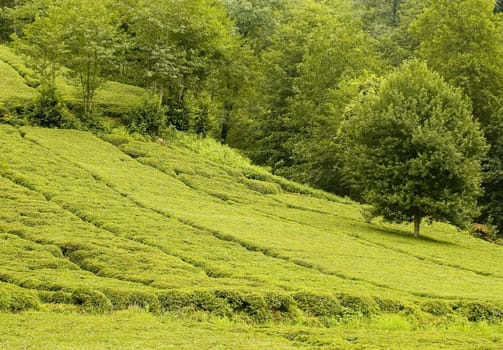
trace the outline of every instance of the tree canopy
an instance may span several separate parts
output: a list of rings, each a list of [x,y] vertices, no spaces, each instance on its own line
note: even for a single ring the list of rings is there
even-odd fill
[[[436,73],[428,70],[426,64],[416,61],[411,61],[403,64],[397,71],[390,74],[379,85],[363,94],[350,112],[350,116],[344,124],[343,133],[347,143],[346,157],[347,173],[353,185],[365,201],[373,205],[373,213],[393,222],[415,221],[415,235],[419,235],[419,224],[423,218],[447,221],[457,225],[467,224],[475,213],[481,178],[481,159],[486,149],[484,138],[477,124],[472,118],[470,103],[462,95],[461,91],[450,86]]]

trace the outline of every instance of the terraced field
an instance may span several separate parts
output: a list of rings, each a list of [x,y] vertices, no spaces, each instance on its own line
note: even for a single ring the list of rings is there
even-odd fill
[[[476,239],[445,224],[425,225],[421,239],[414,239],[408,226],[363,222],[358,204],[278,178],[254,166],[234,152],[211,141],[175,134],[163,144],[135,141],[122,136],[106,135],[101,139],[85,132],[0,125],[0,311],[0,347],[12,348],[121,348],[131,340],[131,348],[289,348],[293,347],[348,348],[457,348],[498,348],[503,340],[501,335],[503,315],[503,248]],[[87,343],[83,338],[63,339],[73,326],[95,334]],[[141,326],[136,338],[128,339],[126,333]],[[181,334],[192,334],[192,340],[180,341]],[[25,325],[28,338],[22,336],[21,324]],[[149,332],[163,338],[148,340]],[[109,322],[120,324],[123,329],[113,328]],[[49,332],[57,337],[52,340],[45,337]]]

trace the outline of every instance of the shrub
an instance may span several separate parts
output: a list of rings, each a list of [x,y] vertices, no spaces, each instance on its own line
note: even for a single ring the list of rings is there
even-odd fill
[[[82,129],[98,134],[106,133],[109,132],[109,124],[104,118],[103,114],[98,110],[91,111],[83,112],[78,113],[82,125]]]
[[[162,311],[171,312],[176,312],[188,309],[195,308],[191,301],[191,296],[189,292],[178,290],[169,290],[158,295],[159,303],[160,301],[160,306]]]
[[[168,113],[166,121],[166,124],[174,126],[178,130],[185,131],[189,130],[190,124],[190,112],[186,105],[185,105],[183,101],[179,101],[174,98],[168,98],[166,102],[168,107]]]
[[[28,113],[29,120],[35,125],[52,128],[54,127],[67,129],[74,128],[79,128],[80,124],[78,120],[61,101],[61,97],[54,88],[44,87],[39,88],[39,94],[35,101],[32,111]]]
[[[301,292],[293,295],[293,298],[296,302],[300,310],[301,310],[310,316],[321,317],[337,317],[342,315],[343,309],[338,299],[332,296],[316,294],[307,292]]]
[[[129,137],[125,135],[117,134],[114,133],[110,134],[105,134],[101,136],[102,140],[111,144],[115,146],[119,146],[125,144],[129,142]]]
[[[364,296],[358,296],[346,294],[343,293],[338,295],[338,299],[343,307],[346,309],[344,314],[351,314],[360,315],[364,316],[369,317],[378,313],[379,312],[379,308],[376,302],[373,298]]]
[[[458,304],[453,307],[457,312],[468,319],[468,321],[475,322],[483,321],[494,322],[499,322],[503,320],[503,306],[486,302],[480,302],[462,302]]]
[[[45,303],[60,304],[72,304],[73,302],[72,293],[61,291],[52,292],[50,291],[39,291],[38,294],[41,301]]]
[[[397,301],[393,300],[380,298],[378,297],[374,297],[374,299],[380,311],[387,313],[397,313],[405,309],[405,306],[401,303]]]
[[[126,309],[133,306],[139,307],[147,311],[156,313],[160,311],[160,303],[158,297],[153,293],[142,291],[129,291],[109,290],[105,290],[104,293],[111,301],[114,309]]]
[[[36,310],[40,309],[40,301],[38,297],[34,291],[28,290],[12,285],[5,283],[0,283],[0,310],[5,311],[17,312],[30,309],[34,309]]]
[[[230,307],[234,313],[242,314],[251,318],[251,320],[259,322],[264,322],[272,316],[267,304],[263,296],[256,294],[233,290],[219,290],[215,291],[215,295],[219,298],[223,299]]]
[[[221,316],[228,315],[231,313],[229,306],[224,300],[218,298],[213,292],[209,291],[193,291],[191,297],[191,302],[195,309],[202,311],[213,312]]]
[[[446,316],[451,313],[452,313],[452,308],[450,304],[448,302],[440,300],[429,300],[424,302],[420,305],[421,309],[421,310],[433,315],[438,316]]]
[[[123,115],[124,121],[126,124],[128,131],[132,133],[138,133],[142,135],[148,135],[157,136],[161,135],[162,131],[167,125],[166,109],[158,106],[158,105],[147,100],[143,105],[134,108]]]
[[[291,316],[293,308],[294,302],[292,298],[288,296],[270,292],[265,294],[249,293],[244,291],[234,290],[199,290],[191,291],[171,290],[162,293],[158,296],[160,302],[161,310],[169,312],[186,312],[201,311],[213,313],[220,316],[227,316],[238,315],[247,319],[253,322],[262,322],[285,315]]]
[[[72,294],[72,303],[76,305],[82,306],[86,311],[93,312],[104,312],[112,310],[112,304],[110,300],[100,291],[83,288],[75,290]]]
[[[496,241],[498,237],[498,231],[496,227],[489,224],[485,225],[486,224],[482,224],[474,223],[470,228],[470,232],[473,236],[487,241],[492,242]]]
[[[11,298],[9,310],[14,311],[21,311],[29,309],[33,309],[37,310],[40,309],[40,301],[35,292],[31,291],[21,291],[17,292],[11,293]]]
[[[294,305],[294,301],[292,297],[287,295],[278,294],[278,293],[269,292],[264,295],[264,298],[268,307],[272,311],[276,311],[284,313],[291,313]]]
[[[278,184],[271,182],[267,182],[259,180],[248,179],[248,178],[243,177],[242,179],[241,177],[241,182],[247,186],[250,189],[257,192],[264,194],[277,194],[281,192],[281,188]]]
[[[0,104],[0,123],[9,124],[12,118],[10,111],[2,104]]]
[[[4,311],[9,310],[10,307],[11,301],[10,293],[4,288],[0,288],[0,310]]]
[[[26,125],[26,120],[22,116],[23,113],[19,114],[15,109],[0,103],[0,124],[7,124],[15,126],[21,126]]]

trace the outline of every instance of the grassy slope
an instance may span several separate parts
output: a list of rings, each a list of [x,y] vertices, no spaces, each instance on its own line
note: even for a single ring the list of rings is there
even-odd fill
[[[185,138],[169,140],[165,146],[110,138],[117,147],[84,132],[0,126],[0,282],[0,310],[2,306],[2,288],[10,291],[10,308],[27,293],[45,303],[40,312],[21,315],[1,315],[0,322],[6,334],[17,334],[16,322],[33,325],[32,336],[44,348],[55,348],[39,329],[52,328],[53,324],[78,323],[97,332],[91,343],[78,344],[72,339],[60,343],[62,347],[100,348],[112,333],[116,347],[127,342],[125,334],[102,326],[109,317],[124,318],[129,330],[147,321],[155,335],[175,327],[175,332],[194,332],[194,341],[180,345],[177,336],[168,341],[177,347],[234,348],[232,335],[250,327],[254,336],[243,341],[243,348],[256,347],[288,348],[297,345],[358,347],[362,345],[407,348],[424,347],[439,348],[439,344],[494,347],[501,341],[498,325],[470,328],[460,310],[481,301],[493,306],[503,302],[503,250],[442,224],[425,226],[423,238],[416,240],[410,236],[410,227],[378,223],[368,224],[361,220],[357,204],[325,195],[272,176],[248,163],[228,149],[208,141]],[[117,310],[134,305],[146,305],[145,298],[159,299],[163,310],[185,309],[164,294],[179,289],[191,297],[176,302],[191,304],[190,314],[208,310],[236,323],[220,325],[222,321],[194,320],[194,316],[187,316],[182,326],[174,327],[175,321],[139,313],[99,316],[54,313],[52,303],[57,301],[71,309],[76,302],[74,293],[83,287],[102,292]],[[330,332],[317,327],[341,319],[352,320],[363,313],[375,315],[370,324],[348,326],[336,325]],[[23,347],[27,339],[3,335],[0,342],[13,347]],[[297,306],[276,307],[274,300],[295,298]],[[162,348],[161,344],[150,344],[139,335],[136,347]],[[243,323],[242,319],[269,324],[258,328]],[[336,305],[333,313],[325,315],[316,309],[316,299],[323,311]],[[239,307],[229,297],[233,292],[242,295]],[[443,301],[443,312],[431,306],[432,300]],[[498,308],[485,316],[501,319]],[[424,331],[425,325],[436,324],[440,327]],[[307,293],[311,299],[303,304],[302,293]],[[219,296],[208,301],[199,295]],[[467,330],[472,334],[458,339]],[[302,195],[290,191],[312,193]]]
[[[36,95],[36,90],[31,86],[36,86],[37,82],[35,78],[36,74],[30,68],[26,66],[24,59],[16,55],[11,49],[4,45],[0,45],[0,102],[10,103],[16,105],[20,102],[32,101]],[[114,82],[105,82],[103,86],[98,90],[96,97],[96,103],[107,110],[120,111],[128,108],[132,105],[141,104],[145,97],[145,92],[143,89]],[[57,78],[57,86],[66,101],[74,103],[79,103],[78,91],[75,86],[63,73]]]
[[[234,152],[211,141],[176,135],[164,145],[131,141],[115,135],[105,137],[110,144],[83,132],[24,128],[20,130],[0,124],[0,347],[53,349],[152,348],[248,349],[253,348],[356,348],[381,349],[499,348],[503,341],[501,323],[503,316],[503,250],[440,223],[424,227],[422,239],[411,238],[409,226],[363,223],[359,205],[279,178],[255,167]],[[0,45],[0,102],[17,105],[32,100],[36,96],[34,73],[8,48]],[[144,90],[108,81],[98,93],[96,102],[108,110],[119,111],[143,100]],[[78,102],[75,88],[62,75],[57,84],[67,102]],[[93,314],[113,307],[113,313]]]

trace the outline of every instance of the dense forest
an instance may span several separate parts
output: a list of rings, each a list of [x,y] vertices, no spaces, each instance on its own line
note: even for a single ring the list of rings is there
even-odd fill
[[[258,164],[267,166],[276,174],[331,192],[374,205],[368,216],[382,215],[390,221],[414,221],[417,235],[421,219],[444,220],[460,226],[475,221],[485,224],[494,236],[503,232],[503,31],[503,1],[485,0],[435,1],[385,0],[0,0],[0,40],[28,58],[37,78],[30,83],[40,91],[37,99],[24,112],[31,123],[49,127],[85,127],[100,130],[100,115],[108,113],[95,106],[96,93],[105,81],[114,81],[145,88],[149,94],[143,105],[133,107],[119,116],[130,133],[161,137],[172,128],[214,138],[242,151]],[[68,76],[80,91],[81,102],[78,106],[64,104],[55,82],[60,75]]]

